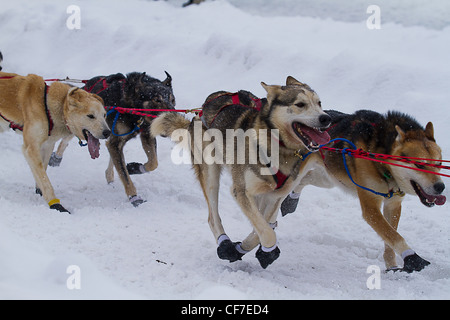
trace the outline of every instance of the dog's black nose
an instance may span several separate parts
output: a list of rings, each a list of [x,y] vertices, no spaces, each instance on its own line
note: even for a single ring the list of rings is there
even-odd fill
[[[331,121],[331,117],[329,115],[325,114],[319,117],[319,121],[322,127],[326,127],[330,125]]]
[[[439,183],[435,183],[433,187],[436,192],[436,193],[440,194],[444,191],[445,187],[445,184],[441,182],[437,182]]]
[[[110,136],[111,132],[110,130],[104,130],[103,133],[104,138],[106,139]]]

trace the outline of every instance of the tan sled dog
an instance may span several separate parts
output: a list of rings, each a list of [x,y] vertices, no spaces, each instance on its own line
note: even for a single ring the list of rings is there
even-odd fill
[[[37,192],[41,194],[50,207],[61,212],[70,212],[62,206],[57,198],[47,175],[46,170],[54,145],[59,139],[75,135],[80,141],[85,140],[88,144],[88,148],[92,158],[99,157],[99,139],[106,139],[110,134],[110,130],[105,120],[106,114],[102,99],[94,94],[90,94],[81,89],[58,82],[54,82],[51,86],[47,86],[42,77],[35,75],[20,76],[16,74],[0,72],[0,124],[7,125],[14,130],[23,131],[23,153],[30,167],[36,182]]]
[[[233,262],[238,260],[257,243],[262,243],[255,256],[264,269],[279,257],[280,252],[273,227],[281,202],[294,186],[293,182],[304,171],[300,169],[301,161],[297,154],[302,151],[317,151],[320,144],[329,142],[329,135],[321,130],[329,126],[331,119],[321,108],[319,97],[308,85],[302,83],[291,77],[287,77],[286,86],[271,86],[261,83],[267,93],[267,99],[258,99],[249,92],[241,91],[235,94],[222,91],[210,95],[203,106],[201,119],[197,117],[190,121],[177,114],[167,113],[154,120],[151,129],[153,135],[173,136],[180,134],[191,143],[186,146],[191,152],[193,166],[203,191],[209,210],[208,222],[218,244],[217,254],[219,258]],[[218,194],[220,177],[223,166],[230,170],[233,183],[231,190],[233,196],[253,226],[254,232],[241,243],[234,243],[228,238],[222,225],[218,210]],[[239,154],[240,150],[245,150],[243,156]]]

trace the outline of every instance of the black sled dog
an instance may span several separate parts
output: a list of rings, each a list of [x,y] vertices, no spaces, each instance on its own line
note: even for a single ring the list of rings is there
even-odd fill
[[[146,201],[138,195],[130,175],[146,173],[155,170],[158,165],[156,147],[156,139],[150,135],[150,127],[153,117],[144,116],[127,113],[120,113],[112,107],[145,109],[173,109],[175,105],[175,99],[172,88],[172,78],[166,71],[166,79],[162,82],[143,73],[133,72],[125,76],[120,73],[107,76],[98,76],[88,80],[83,89],[90,93],[94,93],[103,98],[108,111],[106,120],[112,132],[106,143],[110,156],[110,161],[105,173],[107,182],[111,184],[114,180],[114,168],[115,168],[124,186],[126,194],[132,205],[136,207]],[[144,164],[133,162],[127,164],[124,157],[123,149],[128,140],[140,136],[142,146],[149,161]],[[63,140],[52,157],[49,165],[58,166],[61,161],[63,153],[68,144],[69,140]],[[158,115],[160,112],[146,112],[151,115]]]

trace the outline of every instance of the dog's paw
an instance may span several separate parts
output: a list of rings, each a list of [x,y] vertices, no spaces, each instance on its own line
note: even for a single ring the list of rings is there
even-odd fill
[[[291,196],[289,194],[283,201],[280,208],[282,215],[283,216],[288,215],[286,214],[292,213],[296,210],[299,200],[299,198],[291,198]]]
[[[221,241],[217,249],[217,254],[220,259],[225,260],[229,260],[229,262],[234,262],[238,260],[242,260],[242,258],[244,254],[239,252],[236,248],[237,243],[233,243],[232,241],[227,239],[228,240],[225,240]]]
[[[406,256],[404,259],[404,266],[401,270],[408,273],[411,273],[415,271],[420,271],[430,264],[430,262],[422,258],[415,253],[414,254]]]
[[[147,172],[145,169],[144,165],[140,163],[134,162],[132,162],[127,164],[127,170],[130,175],[138,174],[142,174]]]
[[[129,199],[129,200],[134,207],[137,207],[143,203],[144,203],[147,201],[143,199],[139,196],[137,195],[134,196],[131,196]]]
[[[59,203],[55,203],[50,206],[50,209],[52,209],[56,210],[60,212],[67,212],[69,214],[71,213],[66,209]]]
[[[52,167],[56,167],[60,166],[61,160],[62,162],[62,157],[59,157],[54,151],[51,155],[49,162],[49,165]]]
[[[262,268],[266,269],[266,268],[271,264],[279,257],[280,253],[280,249],[277,247],[274,249],[268,252],[262,249],[262,246],[260,246],[255,255],[259,262]]]

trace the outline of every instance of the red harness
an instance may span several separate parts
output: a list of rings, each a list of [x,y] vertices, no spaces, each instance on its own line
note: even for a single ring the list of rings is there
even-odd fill
[[[49,88],[49,85],[48,87],[46,83],[45,85],[44,98],[44,105],[46,114],[48,121],[48,136],[50,136],[54,125],[47,104],[47,96]],[[9,120],[1,114],[0,115],[1,119],[2,118],[10,124],[9,126],[12,130],[16,130],[23,131],[23,126],[20,125],[10,120]],[[0,79],[10,79],[15,77],[13,76],[7,76],[3,77],[0,77]]]
[[[247,105],[241,103],[239,97],[239,93],[237,92],[235,93],[226,93],[218,96],[206,102],[203,106],[223,96],[230,95],[232,99],[232,103],[230,104],[225,105],[220,108],[212,120],[208,127],[212,125],[216,118],[219,114],[221,112],[226,108],[233,105],[237,105],[248,108],[251,108],[257,111],[261,111],[262,105],[261,99],[255,99],[251,98],[255,103],[256,107],[251,107]]]
[[[285,183],[289,177],[284,174],[279,170],[273,175],[272,175],[274,179],[277,184],[275,190],[277,190],[283,187]]]
[[[90,93],[91,93],[96,86],[101,82],[102,83],[102,87],[96,92],[96,94],[101,92],[108,88],[108,84],[107,83],[106,78],[101,78],[91,86],[89,87],[85,87],[84,90]]]
[[[90,93],[98,94],[105,90],[109,87],[109,84],[107,82],[106,77],[101,77],[99,80],[89,87],[85,87],[84,90]],[[120,79],[122,80],[117,80],[122,83],[122,89],[125,85],[126,79]],[[101,83],[102,85],[102,86],[96,88],[97,85]]]

